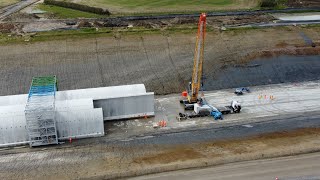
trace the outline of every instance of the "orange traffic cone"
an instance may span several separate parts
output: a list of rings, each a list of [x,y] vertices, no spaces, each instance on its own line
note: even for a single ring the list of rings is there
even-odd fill
[[[161,127],[166,127],[167,126],[167,122],[164,120],[160,120],[162,121],[159,121],[158,125]]]
[[[187,91],[183,91],[182,93],[182,97],[187,97],[187,93],[188,95]]]

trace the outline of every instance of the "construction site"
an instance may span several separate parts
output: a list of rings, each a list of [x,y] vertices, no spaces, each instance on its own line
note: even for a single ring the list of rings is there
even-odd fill
[[[320,98],[320,4],[316,1],[285,1],[274,9],[262,9],[264,1],[251,1],[250,7],[255,8],[260,2],[261,10],[245,9],[244,4],[208,5],[209,11],[177,13],[168,5],[160,6],[161,12],[154,10],[153,4],[146,3],[150,9],[135,15],[140,9],[109,2],[108,16],[68,9],[57,2],[30,0],[11,2],[7,0],[0,6],[0,179],[117,179],[121,178],[146,179],[203,179],[204,173],[187,177],[183,172],[188,173],[190,169],[212,167],[217,176],[210,179],[320,179],[317,162],[303,163],[293,172],[281,169],[262,172],[266,167],[244,174],[235,170],[233,175],[224,170],[235,163],[257,160],[275,162],[271,159],[287,156],[297,158],[300,154],[320,157],[316,153],[320,152],[320,116],[318,103]],[[76,7],[93,6],[87,9],[100,12],[95,2],[70,1],[71,5],[79,3]],[[61,18],[68,14],[73,17]]]

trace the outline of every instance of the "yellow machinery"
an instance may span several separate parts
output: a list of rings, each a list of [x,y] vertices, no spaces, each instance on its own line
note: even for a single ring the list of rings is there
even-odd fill
[[[201,87],[201,82],[203,65],[204,47],[205,36],[206,24],[206,15],[207,14],[203,13],[200,16],[198,26],[198,30],[196,44],[194,58],[193,72],[192,76],[192,80],[189,84],[187,95],[187,100],[183,100],[180,102],[185,104],[185,109],[193,109],[193,104],[197,102],[200,100],[198,96],[199,95],[199,91]]]

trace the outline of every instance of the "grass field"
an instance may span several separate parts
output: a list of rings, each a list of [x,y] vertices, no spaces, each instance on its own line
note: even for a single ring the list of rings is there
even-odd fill
[[[1,0],[0,3],[0,8],[14,3],[19,2],[19,0]]]
[[[80,11],[67,8],[60,7],[51,5],[40,4],[39,3],[38,8],[49,13],[51,13],[57,18],[67,19],[68,18],[98,18],[105,17],[107,16],[99,15],[97,14]]]
[[[73,2],[98,7],[106,8],[112,12],[110,13],[117,14],[133,14],[154,13],[177,12],[184,12],[207,11],[239,9],[248,9],[255,8],[259,5],[259,0],[68,0],[66,1]]]

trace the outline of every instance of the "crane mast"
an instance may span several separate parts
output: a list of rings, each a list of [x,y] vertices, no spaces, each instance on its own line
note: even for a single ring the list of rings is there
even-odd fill
[[[182,99],[180,99],[180,103],[184,104],[184,110],[194,110],[194,112],[190,114],[184,113],[179,113],[178,120],[190,118],[208,116],[212,116],[216,119],[222,119],[222,114],[224,113],[228,114],[229,113],[239,113],[241,109],[241,104],[236,101],[232,101],[231,106],[226,106],[218,109],[211,105],[206,101],[204,97],[198,97],[200,89],[202,85],[203,60],[204,58],[204,45],[206,29],[206,14],[202,13],[199,19],[197,36],[194,57],[194,61],[192,79],[189,83],[188,90],[182,92]]]
[[[194,58],[193,72],[192,76],[191,87],[189,87],[188,99],[189,103],[193,103],[197,102],[198,98],[199,91],[201,87],[201,82],[203,65],[204,45],[205,36],[206,24],[206,15],[207,14],[203,13],[200,16],[198,26],[198,30],[196,44]]]

